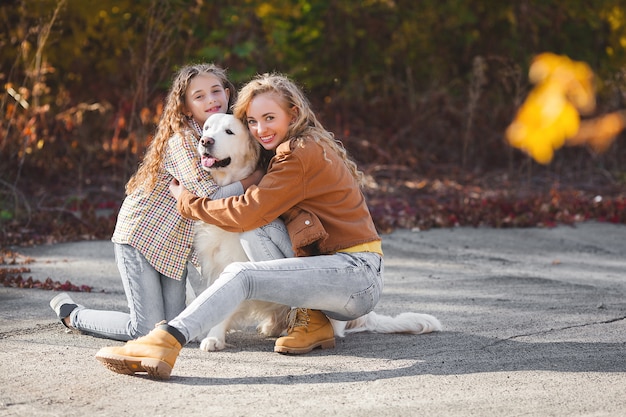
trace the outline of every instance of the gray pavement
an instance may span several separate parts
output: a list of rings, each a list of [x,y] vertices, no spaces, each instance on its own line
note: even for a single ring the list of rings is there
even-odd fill
[[[385,294],[375,311],[392,315],[408,310],[438,316],[445,331],[426,335],[355,334],[339,340],[334,350],[318,350],[303,356],[289,356],[272,353],[273,341],[247,332],[232,334],[228,340],[235,346],[225,351],[206,353],[191,343],[183,349],[169,382],[112,374],[93,358],[99,347],[120,343],[65,331],[47,304],[55,292],[30,289],[0,288],[0,416],[185,416],[189,415],[260,416],[618,416],[626,414],[626,226],[597,223],[585,223],[548,229],[503,229],[463,228],[413,232],[404,230],[383,236],[386,267]],[[16,249],[35,260],[25,277],[66,281],[95,288],[92,293],[71,293],[75,301],[93,308],[125,310],[125,297],[113,258],[112,244],[107,241],[91,241]]]

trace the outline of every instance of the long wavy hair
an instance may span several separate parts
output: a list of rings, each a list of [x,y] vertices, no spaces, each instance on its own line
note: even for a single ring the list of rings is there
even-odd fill
[[[184,141],[184,135],[191,131],[196,136],[195,130],[190,127],[188,118],[185,114],[185,97],[187,89],[192,79],[200,74],[209,74],[218,78],[224,88],[230,91],[228,106],[229,113],[238,93],[234,86],[228,79],[225,70],[211,63],[188,65],[180,68],[174,76],[171,87],[166,98],[164,109],[158,124],[155,136],[148,147],[144,158],[137,171],[126,184],[126,195],[130,194],[140,188],[147,190],[153,189],[158,179],[158,175],[161,170],[167,147],[168,140],[176,134],[180,135]]]
[[[247,116],[246,111],[253,98],[259,95],[268,93],[274,96],[285,111],[294,115],[295,119],[288,129],[286,135],[296,146],[301,146],[305,138],[309,138],[319,143],[325,143],[341,157],[349,171],[359,184],[363,185],[364,174],[357,168],[356,163],[349,157],[341,141],[335,139],[334,134],[326,130],[318,120],[314,113],[308,100],[298,86],[283,74],[267,74],[258,75],[243,87],[238,94],[238,98],[233,107],[233,114],[247,126]]]

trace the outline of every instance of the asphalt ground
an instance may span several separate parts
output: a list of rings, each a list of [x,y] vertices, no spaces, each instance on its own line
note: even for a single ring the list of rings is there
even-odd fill
[[[241,416],[626,416],[626,226],[592,222],[546,229],[502,229],[468,228],[442,229],[419,232],[403,230],[382,236],[386,267],[384,295],[375,312],[393,315],[409,310],[435,315],[445,327],[442,332],[423,335],[352,334],[338,340],[336,348],[292,356],[273,353],[273,339],[265,339],[251,332],[230,333],[228,341],[234,346],[222,352],[201,352],[196,344],[188,344],[182,351],[169,381],[155,381],[143,376],[123,376],[108,371],[93,357],[100,347],[122,343],[66,331],[47,304],[56,293],[48,290],[0,287],[0,416],[186,416],[196,415]],[[126,310],[125,299],[109,241],[88,241],[14,249],[33,260],[24,276],[91,286],[93,291],[70,294],[78,303],[94,308]]]

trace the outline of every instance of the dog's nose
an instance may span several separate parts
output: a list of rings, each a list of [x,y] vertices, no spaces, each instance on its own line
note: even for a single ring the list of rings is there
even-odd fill
[[[201,143],[203,146],[212,145],[215,143],[214,139],[210,137],[204,137],[204,135],[201,139]]]

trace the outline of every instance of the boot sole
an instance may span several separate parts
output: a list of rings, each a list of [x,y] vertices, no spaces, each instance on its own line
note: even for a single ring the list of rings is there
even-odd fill
[[[274,346],[274,352],[280,353],[295,354],[304,354],[310,352],[316,348],[327,349],[335,348],[335,338],[327,339],[328,340],[321,341],[309,346],[300,348],[295,347],[281,346]]]
[[[120,374],[129,375],[133,375],[139,372],[146,372],[150,377],[164,380],[169,379],[171,374],[172,368],[168,363],[158,359],[150,358],[136,358],[108,353],[100,355],[98,353],[95,358],[102,363],[107,369]]]

